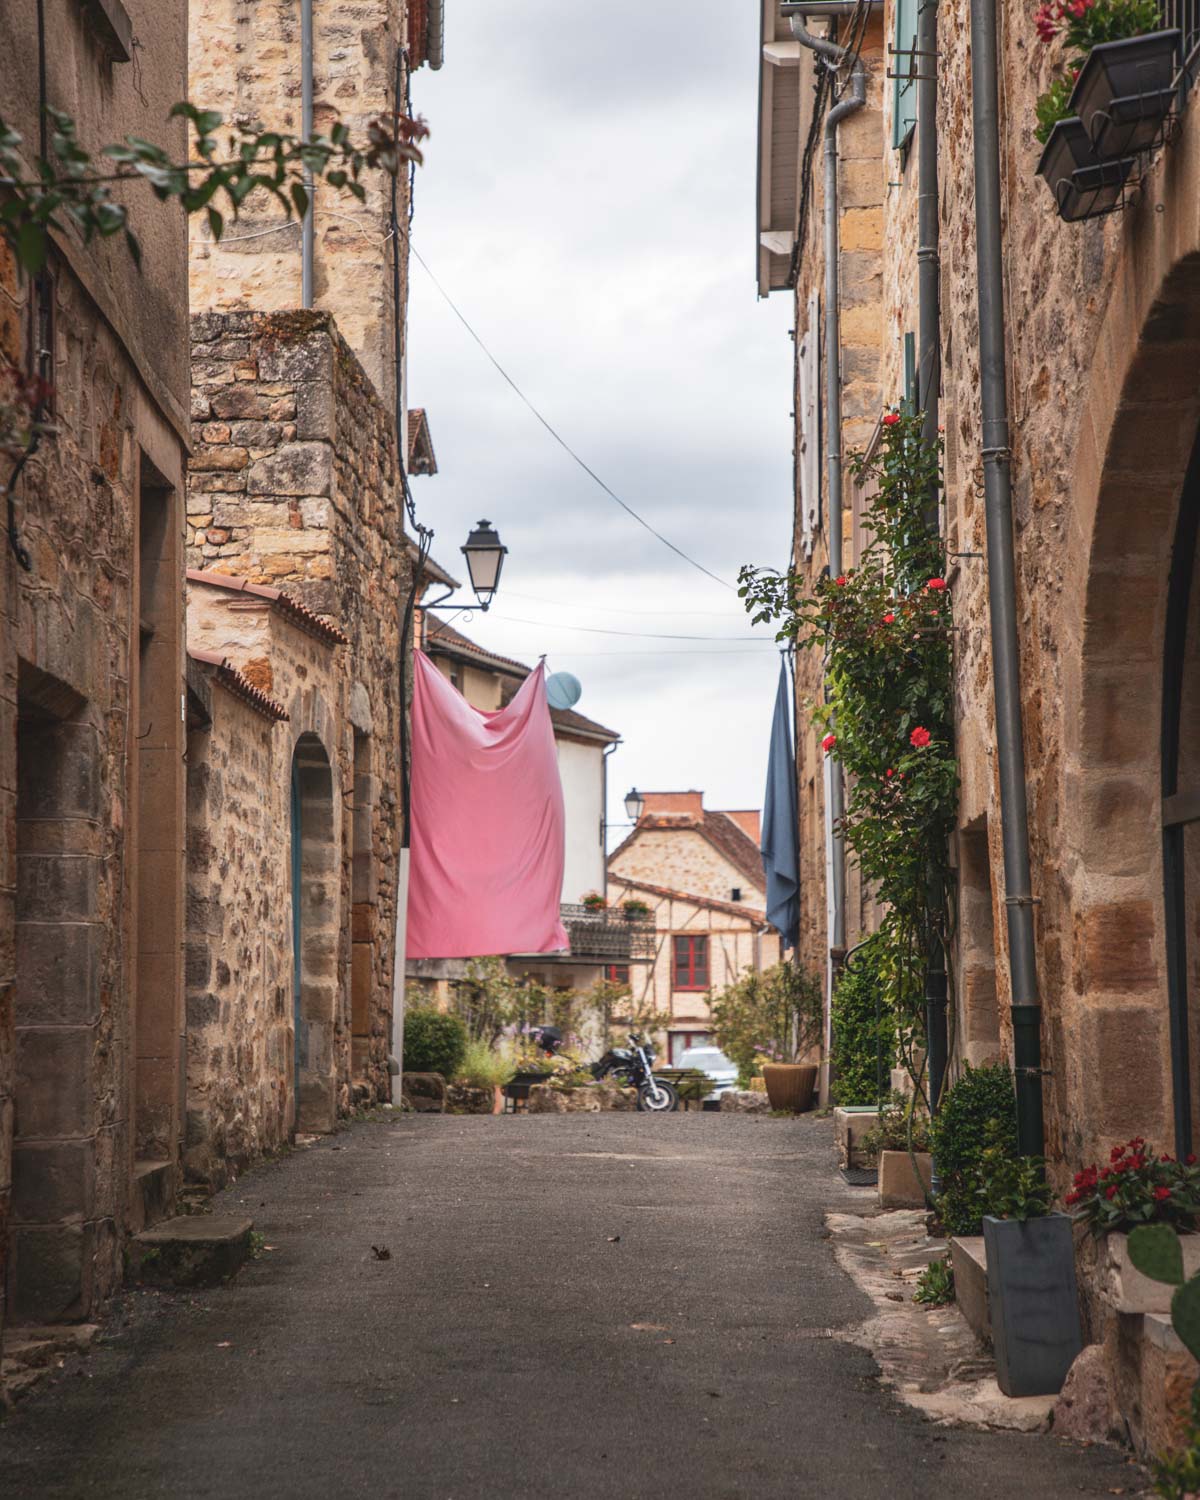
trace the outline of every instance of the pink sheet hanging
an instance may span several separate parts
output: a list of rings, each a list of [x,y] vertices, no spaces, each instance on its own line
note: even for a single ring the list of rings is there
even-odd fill
[[[474,709],[420,650],[415,652],[412,722],[411,860],[406,950],[409,958],[444,958],[555,951],[569,947],[560,917],[565,831],[564,804],[542,666],[532,672],[507,706],[491,714]]]

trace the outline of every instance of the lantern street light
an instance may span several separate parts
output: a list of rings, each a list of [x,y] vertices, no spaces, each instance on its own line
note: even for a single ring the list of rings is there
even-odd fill
[[[485,519],[479,521],[461,550],[466,558],[471,585],[482,611],[487,611],[498,586],[504,558],[507,553],[490,521]]]
[[[640,820],[644,810],[645,799],[634,786],[626,795],[624,801],[624,806],[628,817],[635,826]]]

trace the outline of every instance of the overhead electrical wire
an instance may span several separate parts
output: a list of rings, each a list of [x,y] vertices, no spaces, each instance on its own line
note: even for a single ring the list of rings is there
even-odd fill
[[[712,572],[666,537],[615,492],[586,462],[571,446],[534,404],[494,355],[458,307],[420,254],[410,236],[409,249],[453,313],[496,370],[551,437],[594,482],[605,493],[632,518],[672,552],[716,583],[732,592],[736,592],[732,584]]]
[[[669,640],[750,642],[761,638],[752,636],[718,636],[632,631],[569,624],[565,622],[537,621],[497,614],[493,617],[500,621],[553,630],[564,629],[588,633],[596,633],[644,639],[664,639]]]
[[[504,591],[505,597],[544,604],[557,608],[570,608],[607,613],[644,616],[668,616],[674,618],[681,616],[722,618],[728,621],[732,618],[728,610],[656,609],[650,610],[619,606],[593,604],[575,600],[571,601],[530,595],[506,587]]]

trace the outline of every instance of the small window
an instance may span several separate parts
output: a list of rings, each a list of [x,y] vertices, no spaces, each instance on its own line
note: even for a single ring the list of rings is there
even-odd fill
[[[708,935],[680,935],[673,937],[673,990],[703,991],[709,989]]]
[[[626,964],[611,964],[606,967],[605,976],[608,981],[627,986],[630,982],[630,966]]]
[[[730,900],[735,903],[740,903],[743,899],[743,895],[742,888],[738,887],[733,887],[730,893]]]
[[[917,113],[917,76],[921,59],[916,56],[919,0],[894,0],[894,47],[890,62],[894,79],[892,136],[893,146],[900,149],[907,147],[914,131]],[[929,59],[931,66],[935,60]]]

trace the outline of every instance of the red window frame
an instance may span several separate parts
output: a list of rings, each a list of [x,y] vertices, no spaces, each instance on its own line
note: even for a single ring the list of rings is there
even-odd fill
[[[606,966],[605,973],[605,978],[611,982],[626,985],[630,985],[630,965],[624,964],[611,964]]]
[[[708,934],[675,934],[672,941],[672,989],[676,991],[707,991],[710,986]]]

